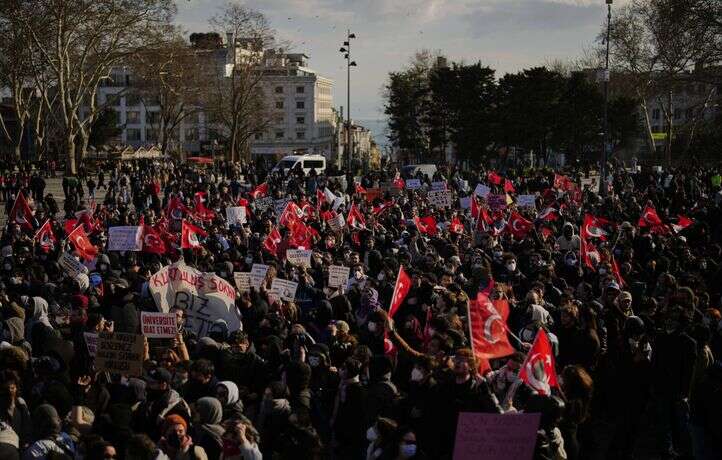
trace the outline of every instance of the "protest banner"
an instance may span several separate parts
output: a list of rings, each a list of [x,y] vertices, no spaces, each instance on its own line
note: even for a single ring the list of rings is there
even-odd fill
[[[445,181],[437,181],[431,183],[431,189],[432,191],[436,191],[447,190],[447,182]]]
[[[291,200],[290,198],[283,198],[274,201],[274,210],[278,220],[287,206],[288,204]]]
[[[480,183],[479,185],[478,183],[474,192],[475,195],[480,197],[485,198],[489,195],[491,191],[490,187]]]
[[[539,413],[519,413],[497,414],[461,412],[458,417],[456,436],[453,456],[453,460],[475,460],[481,458],[488,460],[531,460],[533,457],[540,417]]]
[[[415,190],[421,188],[422,185],[420,179],[408,179],[406,182],[406,188],[410,190]]]
[[[142,237],[142,226],[116,226],[108,228],[108,244],[107,249],[110,251],[141,251],[143,246]]]
[[[271,289],[270,293],[274,296],[283,300],[290,301],[294,301],[296,292],[298,285],[298,283],[292,281],[274,278],[272,282]]]
[[[163,312],[169,312],[171,308],[180,308],[184,310],[186,318],[185,328],[195,333],[200,337],[208,335],[209,329],[215,320],[221,319],[227,322],[229,332],[240,329],[241,325],[235,306],[236,291],[232,285],[220,277],[212,273],[203,273],[186,265],[182,260],[171,265],[162,268],[150,277],[149,284],[149,290],[159,310]]]
[[[250,279],[250,272],[235,272],[234,275],[234,281],[237,288],[241,293],[250,291],[251,284]]]
[[[253,264],[250,274],[250,283],[252,287],[258,290],[263,282],[266,276],[269,266],[262,264]]]
[[[262,213],[274,206],[274,200],[271,196],[267,196],[253,201],[253,205],[257,212]]]
[[[104,371],[132,376],[141,376],[144,353],[144,341],[142,335],[116,332],[101,332],[98,336],[96,356],[95,357],[95,368],[99,371]]]
[[[486,198],[489,207],[492,211],[496,211],[506,209],[507,205],[506,195],[502,194],[489,194]]]
[[[97,350],[98,334],[90,332],[84,332],[84,338],[88,352],[91,358],[95,358]]]
[[[452,206],[452,195],[451,191],[445,190],[439,190],[435,191],[429,191],[427,195],[427,199],[429,204],[433,205],[439,208],[446,208]]]
[[[460,209],[469,209],[471,206],[471,197],[462,197],[460,198],[459,199],[459,203]]]
[[[150,338],[174,338],[178,332],[175,313],[153,312],[141,312],[141,331],[144,336]]]
[[[67,273],[69,277],[74,278],[81,273],[87,273],[89,269],[78,260],[69,253],[62,253],[59,259],[58,263],[63,270]]]
[[[349,278],[350,268],[345,266],[331,265],[329,268],[329,275],[328,286],[333,287],[346,286]]]
[[[237,225],[241,225],[246,223],[246,208],[241,206],[236,207],[226,207],[226,217],[228,226]]]
[[[534,195],[519,195],[517,198],[517,205],[520,207],[525,207],[536,208],[536,196]]]
[[[326,221],[333,232],[338,232],[342,231],[345,226],[346,222],[344,218],[343,214],[338,214],[334,217]]]
[[[310,262],[311,260],[312,250],[288,249],[286,253],[287,260],[293,265],[297,266],[308,267],[310,268],[311,264]]]

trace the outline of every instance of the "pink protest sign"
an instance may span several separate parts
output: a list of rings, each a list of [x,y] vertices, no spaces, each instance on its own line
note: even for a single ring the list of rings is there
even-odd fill
[[[453,460],[532,460],[540,418],[540,414],[514,413],[504,414],[470,413],[459,413]]]

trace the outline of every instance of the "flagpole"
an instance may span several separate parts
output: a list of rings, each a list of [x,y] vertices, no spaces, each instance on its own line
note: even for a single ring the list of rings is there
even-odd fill
[[[403,269],[403,265],[401,264],[398,272],[394,287],[394,290],[392,295],[392,299],[391,303],[389,307],[389,313],[393,304],[395,299],[398,292],[398,283],[400,278],[400,274]]]

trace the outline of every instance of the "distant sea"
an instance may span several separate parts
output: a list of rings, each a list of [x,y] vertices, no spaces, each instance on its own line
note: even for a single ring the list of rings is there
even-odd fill
[[[388,127],[387,120],[383,118],[369,119],[371,118],[365,118],[361,119],[355,119],[354,122],[370,130],[374,140],[379,147],[382,153],[384,152],[389,143],[387,136],[387,131]]]

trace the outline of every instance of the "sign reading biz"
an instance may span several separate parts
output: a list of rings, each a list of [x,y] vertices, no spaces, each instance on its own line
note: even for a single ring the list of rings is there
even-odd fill
[[[240,329],[241,325],[235,306],[235,288],[229,283],[213,273],[203,273],[180,261],[163,268],[151,276],[149,283],[149,290],[160,312],[168,312],[173,308],[184,309],[186,317],[185,328],[193,331],[200,337],[207,336],[212,330],[213,322],[219,319],[226,320],[229,332]]]

